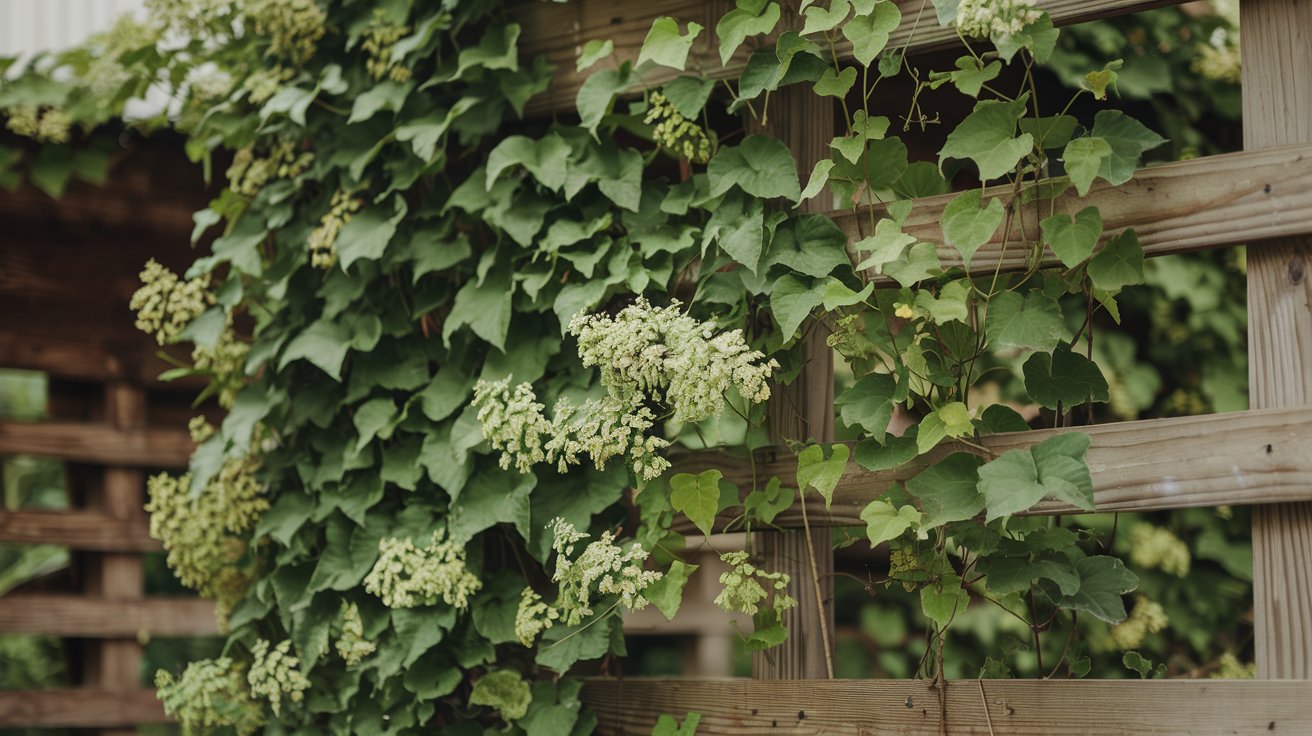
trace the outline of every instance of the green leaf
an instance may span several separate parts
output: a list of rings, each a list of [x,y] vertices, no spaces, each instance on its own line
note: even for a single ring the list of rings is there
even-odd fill
[[[742,504],[745,512],[750,517],[764,524],[772,524],[777,516],[792,505],[795,499],[794,489],[784,487],[778,477],[771,477],[764,488],[755,489],[744,498]]]
[[[508,270],[507,271],[499,274],[490,274],[480,283],[476,280],[469,281],[457,292],[453,307],[443,326],[443,338],[449,345],[449,338],[460,327],[468,325],[475,334],[503,352],[505,340],[509,327],[514,291]]]
[[[736,51],[749,36],[771,33],[782,15],[778,2],[768,2],[763,5],[758,5],[755,11],[739,7],[724,15],[717,23],[715,33],[719,41],[719,51],[723,65],[727,64]]]
[[[940,627],[946,627],[959,612],[965,611],[970,601],[969,592],[963,587],[961,578],[956,575],[944,575],[933,584],[922,587],[920,593],[922,613]]]
[[[1073,217],[1063,214],[1055,214],[1039,222],[1043,240],[1067,268],[1073,268],[1084,262],[1092,252],[1102,234],[1103,222],[1097,207],[1089,205]]]
[[[993,349],[1011,347],[1051,352],[1058,344],[1063,329],[1060,310],[1055,300],[1038,290],[1033,290],[1024,297],[1015,292],[1006,292],[995,295],[989,305],[985,327],[986,335]]]
[[[1098,366],[1094,362],[1061,345],[1052,354],[1037,351],[1024,363],[1023,370],[1026,390],[1034,401],[1046,408],[1056,409],[1059,403],[1068,409],[1088,401],[1109,402],[1109,387]]]
[[[1025,592],[1036,582],[1041,579],[1051,580],[1064,595],[1077,593],[1080,585],[1080,578],[1071,560],[1059,552],[1042,552],[1037,555],[993,556],[983,558],[981,571],[987,575],[987,587],[993,593],[1003,595]]]
[[[370,206],[355,214],[351,218],[342,228],[337,239],[337,248],[342,269],[346,271],[352,263],[358,260],[379,260],[391,242],[398,225],[407,212],[407,207],[403,198],[398,196],[393,198],[390,205],[378,205]]]
[[[844,424],[850,427],[861,427],[868,434],[879,442],[883,442],[896,405],[897,381],[892,375],[872,373],[863,377],[837,397],[834,405],[840,408],[840,415]]]
[[[1090,136],[1073,139],[1067,144],[1062,156],[1068,176],[1081,197],[1087,194],[1093,182],[1113,152],[1107,141],[1102,138]]]
[[[985,500],[977,488],[979,477],[978,471],[983,461],[974,455],[967,453],[954,453],[947,458],[931,466],[906,482],[906,491],[920,501],[924,517],[921,521],[921,529],[927,530],[952,522],[972,519],[984,510]]]
[[[917,457],[919,453],[916,442],[917,429],[913,427],[903,436],[886,436],[883,444],[872,438],[863,440],[857,443],[854,454],[857,463],[868,470],[876,471],[892,469],[900,466]]]
[[[643,595],[648,601],[655,605],[668,620],[672,620],[678,611],[682,600],[682,594],[690,575],[697,570],[699,566],[685,563],[677,559],[672,562],[669,570],[657,581],[646,588]]]
[[[956,70],[944,73],[935,72],[930,75],[931,80],[936,79],[946,79],[951,81],[961,93],[971,97],[978,97],[984,84],[994,79],[1000,74],[1002,67],[1002,62],[995,60],[983,65],[980,60],[973,56],[966,55],[958,58],[955,62]]]
[[[681,70],[685,69],[687,56],[693,42],[704,28],[696,22],[688,22],[686,35],[681,35],[677,21],[670,17],[660,17],[655,20],[641,47],[636,64],[640,66],[649,61],[655,64]]]
[[[866,531],[872,547],[897,538],[910,529],[918,527],[923,514],[907,504],[896,509],[892,504],[882,500],[874,500],[861,511],[860,518],[867,524]]]
[[[968,408],[961,402],[951,402],[938,408],[926,416],[920,423],[917,439],[917,446],[921,455],[932,449],[943,439],[948,437],[957,438],[973,432],[973,424]]]
[[[805,187],[802,191],[798,201],[798,205],[818,195],[828,182],[829,174],[836,163],[830,159],[820,159],[816,164]]]
[[[824,446],[816,444],[810,445],[798,454],[797,480],[803,494],[807,488],[814,488],[825,500],[827,509],[830,505],[835,487],[845,472],[850,452],[846,444],[832,444],[829,458],[825,457]]]
[[[875,234],[853,244],[852,248],[859,252],[866,252],[870,254],[858,264],[857,270],[861,271],[873,269],[876,274],[882,273],[884,266],[898,260],[906,250],[916,239],[912,236],[904,233],[898,222],[889,218],[883,218],[876,223]]]
[[[856,82],[857,73],[855,67],[848,67],[837,73],[831,68],[827,68],[821,78],[814,85],[814,93],[819,96],[830,96],[840,98],[844,98]]]
[[[1053,149],[1062,148],[1069,143],[1079,122],[1073,115],[1057,115],[1037,118],[1023,117],[1018,121],[1021,132],[1030,133],[1043,149]]]
[[[1022,416],[1015,410],[1007,406],[999,404],[994,404],[986,409],[981,416],[978,425],[979,430],[984,434],[993,434],[1009,432],[1021,432],[1028,431],[1030,427]]]
[[[684,473],[679,473],[672,476],[669,482],[671,491],[670,500],[675,511],[683,513],[691,521],[708,537],[712,532],[716,515],[719,509],[721,472],[714,468],[695,475]]]
[[[1138,577],[1126,568],[1121,560],[1107,556],[1090,556],[1076,562],[1076,570],[1080,578],[1080,588],[1075,594],[1062,597],[1058,602],[1058,606],[1088,613],[1108,623],[1117,623],[1125,619],[1126,613],[1121,596],[1138,588]]]
[[[469,704],[494,707],[504,721],[510,723],[524,717],[532,698],[530,685],[523,680],[519,672],[512,670],[493,670],[475,682],[469,697]]]
[[[978,489],[986,500],[986,522],[1030,509],[1045,497],[1050,495],[1089,511],[1094,509],[1092,481],[1084,458],[1090,443],[1088,435],[1074,432],[1055,435],[1032,448],[1011,450],[980,468]]]
[[[982,180],[986,181],[998,178],[1015,168],[1022,158],[1032,150],[1034,138],[1028,133],[1016,136],[1017,121],[1025,112],[1026,96],[1012,102],[989,100],[978,102],[972,112],[949,135],[939,154],[940,167],[945,158],[970,159],[976,163]]]
[[[610,111],[616,95],[628,87],[630,80],[630,70],[627,64],[615,69],[604,69],[589,75],[580,87],[576,96],[576,106],[579,113],[581,126],[594,134],[601,121]]]
[[[701,719],[701,714],[696,712],[688,712],[682,724],[678,723],[672,715],[662,714],[658,717],[651,736],[695,736]]]
[[[790,275],[786,275],[776,280],[770,295],[770,309],[779,327],[781,336],[785,341],[790,340],[802,323],[823,300],[823,289],[811,286]]]
[[[499,523],[513,524],[523,538],[530,536],[530,495],[537,483],[536,476],[496,468],[473,474],[458,495],[459,503],[452,503],[447,526],[451,540],[464,545],[477,534]],[[454,502],[457,493],[451,493]]]
[[[820,5],[808,5],[803,11],[805,22],[801,34],[806,35],[831,31],[846,19],[851,10],[850,0],[832,0],[828,9]]]
[[[1144,283],[1144,253],[1134,229],[1127,229],[1104,244],[1088,263],[1088,274],[1094,286],[1101,290],[1111,293],[1116,293],[1125,286]]]
[[[1113,185],[1123,184],[1131,178],[1142,154],[1167,141],[1139,122],[1117,110],[1101,110],[1096,115],[1091,135],[1102,139],[1111,147],[1111,153],[1103,159],[1098,175]]]
[[[287,345],[279,361],[279,370],[283,369],[294,360],[304,359],[321,369],[335,380],[341,381],[341,368],[351,341],[350,331],[344,326],[333,321],[321,320],[314,323],[294,337]]]
[[[517,165],[523,166],[545,187],[558,191],[565,185],[568,160],[572,152],[568,144],[558,135],[553,133],[536,140],[521,136],[511,136],[501,141],[487,156],[486,171],[486,185],[489,192],[503,171]]]
[[[454,76],[460,79],[466,70],[476,67],[492,70],[502,69],[507,70],[518,70],[518,61],[517,44],[521,29],[519,25],[514,23],[496,23],[485,31],[478,45],[466,47],[459,53],[457,69]]]
[[[1155,664],[1152,660],[1145,658],[1139,651],[1128,651],[1123,654],[1122,663],[1126,668],[1139,674],[1142,679],[1156,679],[1165,677],[1167,670],[1165,663]]]
[[[895,4],[887,0],[880,0],[869,13],[855,16],[842,26],[842,34],[852,45],[853,56],[864,66],[868,67],[887,44],[891,33],[896,29],[901,21],[901,12]]]
[[[830,277],[823,290],[822,305],[826,311],[833,311],[843,307],[859,304],[868,299],[873,292],[874,284],[869,282],[861,291],[855,291],[836,278]]]
[[[796,202],[801,194],[796,167],[791,152],[783,142],[766,136],[754,135],[746,137],[739,146],[723,146],[707,166],[712,198],[722,195],[735,185],[750,195],[763,198],[784,197]]]
[[[682,76],[664,85],[663,92],[668,100],[680,114],[689,119],[696,119],[701,113],[715,84],[714,80],[691,76]]]
[[[614,50],[614,42],[610,39],[603,40],[594,39],[587,42],[582,48],[576,61],[576,72],[581,73],[594,65],[601,60],[612,55]]]
[[[952,321],[956,321],[967,324],[970,314],[968,302],[971,287],[968,279],[958,279],[943,286],[936,297],[930,290],[921,290],[916,293],[915,306],[925,311],[935,324],[943,325]]]
[[[414,87],[414,82],[400,83],[388,80],[374,84],[361,94],[355,98],[347,123],[353,123],[366,120],[383,110],[396,112],[400,110],[409,94]]]
[[[901,286],[908,287],[937,274],[941,271],[941,264],[938,257],[937,249],[933,244],[924,242],[917,242],[901,256],[883,267],[883,272],[894,279]]]
[[[969,268],[971,258],[976,250],[991,239],[1005,217],[1005,210],[1002,200],[996,197],[991,198],[987,206],[981,208],[981,189],[973,188],[956,196],[944,207],[941,223],[945,241],[957,249],[962,255],[964,264]]]

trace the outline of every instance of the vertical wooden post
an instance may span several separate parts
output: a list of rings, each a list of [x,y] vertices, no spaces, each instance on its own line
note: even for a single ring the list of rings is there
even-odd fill
[[[826,602],[822,611],[816,599],[814,578],[803,530],[757,533],[754,547],[767,569],[790,573],[798,607],[787,616],[788,638],[781,646],[753,655],[753,677],[760,679],[818,679],[826,677],[826,654],[821,633],[821,615],[829,631],[833,632],[833,555],[830,529],[813,527],[811,534],[822,599]],[[776,443],[786,439],[832,442],[835,436],[833,351],[826,343],[827,331],[818,323],[804,325],[803,347],[806,364],[795,380],[787,386],[774,386],[770,409],[770,433]],[[807,85],[785,87],[771,95],[766,125],[756,128],[783,140],[792,151],[804,183],[816,161],[829,157],[828,144],[834,134],[833,101],[816,98]],[[803,211],[824,211],[828,209],[824,194],[803,205]]]
[[[92,644],[88,651],[85,672],[87,684],[107,691],[136,692],[139,688],[142,647],[137,640],[105,639]],[[87,591],[89,595],[114,600],[134,600],[144,596],[144,573],[141,555],[129,553],[101,553],[88,560]],[[139,468],[107,467],[103,471],[103,483],[89,503],[115,519],[136,519],[145,524],[143,504],[144,472]],[[117,429],[134,429],[146,424],[146,398],[144,389],[125,382],[113,382],[105,386],[105,421]],[[135,733],[135,729],[100,731],[101,736],[125,736]]]
[[[1247,252],[1249,324],[1250,406],[1256,409],[1312,404],[1312,283],[1307,272],[1312,262],[1312,238],[1301,237],[1251,244]],[[1312,3],[1305,0],[1245,0],[1241,5],[1244,146],[1248,149],[1312,142]],[[1258,678],[1312,679],[1312,503],[1257,505],[1253,512],[1255,647]]]

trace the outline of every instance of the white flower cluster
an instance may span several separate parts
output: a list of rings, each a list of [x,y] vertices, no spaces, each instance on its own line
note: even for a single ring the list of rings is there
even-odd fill
[[[1139,648],[1148,634],[1160,632],[1168,625],[1169,620],[1161,605],[1140,594],[1136,596],[1136,601],[1132,612],[1125,620],[1109,628],[1109,635],[1114,646],[1122,650],[1129,650]]]
[[[1234,84],[1240,84],[1242,76],[1241,55],[1239,46],[1222,43],[1221,45],[1205,44],[1198,45],[1197,50],[1198,56],[1191,62],[1191,70],[1207,79]]]
[[[230,188],[239,194],[250,197],[255,197],[269,181],[275,178],[294,179],[304,172],[314,160],[314,154],[309,151],[297,153],[295,144],[291,141],[283,140],[274,145],[265,157],[256,157],[252,148],[248,147],[238,150],[234,155],[233,160],[226,172]]]
[[[325,33],[327,17],[324,11],[315,0],[245,0],[245,14],[250,20],[255,33],[270,38],[270,55],[283,58],[295,65],[302,65],[314,55],[317,42]]]
[[[655,417],[636,394],[625,402],[612,396],[590,400],[577,407],[565,397],[557,401],[550,421],[545,417],[530,384],[522,383],[512,388],[508,377],[496,382],[481,382],[476,385],[473,402],[485,437],[495,449],[501,451],[500,466],[507,469],[513,464],[520,473],[530,472],[534,464],[545,461],[555,463],[559,472],[566,472],[569,466],[579,464],[579,455],[588,455],[599,470],[613,457],[628,455],[634,473],[649,481],[669,469],[669,462],[656,453],[669,444],[666,440],[646,434],[655,425]]]
[[[739,551],[721,554],[721,560],[733,569],[721,574],[719,581],[725,587],[713,602],[726,611],[756,615],[763,601],[770,597],[769,606],[779,613],[794,607],[798,602],[786,592],[791,580],[787,573],[766,571],[750,563],[748,552]]]
[[[3,110],[6,117],[6,127],[15,134],[33,139],[39,142],[62,143],[69,141],[71,129],[71,120],[63,109],[49,107],[42,109],[29,105],[17,105]]]
[[[335,243],[340,231],[362,205],[362,200],[345,190],[339,190],[333,194],[329,212],[322,217],[319,226],[309,235],[309,246],[312,266],[328,269],[334,265],[337,256]]]
[[[1144,568],[1155,568],[1179,577],[1187,577],[1191,564],[1191,555],[1188,545],[1168,529],[1143,523],[1132,528],[1129,537],[1131,546],[1130,558],[1134,565]]]
[[[231,409],[240,390],[246,385],[245,362],[251,345],[238,339],[232,329],[230,318],[229,323],[222,332],[214,345],[207,347],[196,345],[192,352],[193,367],[198,371],[208,373],[217,390],[216,398],[222,408]]]
[[[711,141],[703,128],[696,123],[685,118],[661,92],[654,92],[649,99],[649,108],[644,120],[648,125],[654,123],[653,138],[660,146],[693,163],[704,164],[711,159]]]
[[[407,66],[393,63],[393,51],[396,43],[410,33],[410,27],[392,24],[386,19],[384,11],[380,8],[376,8],[365,35],[362,47],[367,54],[366,69],[376,81],[388,78],[395,82],[401,83],[410,80],[411,72]]]
[[[179,678],[164,670],[158,670],[154,679],[158,698],[162,701],[165,712],[179,722],[184,736],[215,733],[218,729],[230,728],[240,736],[256,733],[265,723],[261,707],[251,697],[238,666],[228,656],[212,660],[206,659],[190,662]]]
[[[377,644],[365,638],[363,624],[357,604],[343,602],[341,609],[341,633],[335,644],[336,650],[348,666],[356,666],[377,649]]]
[[[291,640],[285,640],[273,647],[268,640],[258,639],[251,651],[253,659],[247,678],[251,694],[268,700],[276,717],[280,714],[284,697],[294,703],[303,700],[305,690],[309,689],[311,683],[299,669],[300,659],[291,654]]]
[[[523,383],[511,388],[509,377],[497,382],[479,382],[473,400],[486,439],[502,453],[500,465],[528,473],[534,464],[545,461],[555,463],[561,473],[579,461],[579,455],[588,455],[599,469],[612,457],[627,456],[633,472],[648,481],[667,471],[670,463],[657,453],[670,443],[649,434],[658,419],[646,403],[653,401],[668,404],[676,421],[698,422],[724,411],[726,390],[734,386],[748,401],[761,402],[770,397],[768,378],[779,364],[748,348],[740,330],[716,334],[713,325],[696,321],[679,311],[677,302],[667,308],[655,308],[641,298],[614,317],[577,315],[568,328],[578,339],[580,357],[585,367],[598,366],[607,395],[576,407],[564,397],[555,404],[552,419],[547,419],[530,384]]]
[[[129,307],[137,313],[135,325],[139,329],[154,336],[160,345],[175,342],[185,327],[215,302],[213,294],[208,291],[209,283],[208,275],[184,281],[152,258],[139,275],[143,285],[132,296]]]
[[[559,619],[569,626],[577,625],[593,614],[593,594],[618,596],[617,606],[630,610],[641,610],[649,603],[642,594],[645,589],[663,577],[662,573],[642,569],[649,554],[637,541],[624,545],[616,544],[613,531],[603,532],[599,538],[589,543],[575,559],[574,554],[577,543],[589,537],[561,518],[556,518],[548,526],[553,535],[553,549],[557,555],[555,571],[552,580],[558,584],[558,595],[554,605],[548,606],[531,588],[524,591],[516,618],[516,632],[522,643],[529,647],[541,632],[552,627]]]
[[[429,546],[422,548],[416,547],[410,539],[393,538],[380,540],[378,559],[364,581],[366,591],[378,597],[390,608],[408,608],[425,605],[433,605],[440,599],[447,605],[460,609],[468,607],[468,598],[481,588],[482,582],[466,568],[466,549],[462,546],[445,538],[445,530],[434,531]]]
[[[963,36],[980,38],[1012,36],[1021,32],[1027,25],[1038,20],[1042,15],[1042,11],[1034,7],[1036,0],[961,0],[957,10],[955,23],[958,30]]]
[[[719,414],[724,408],[724,394],[732,385],[750,402],[761,403],[770,397],[768,379],[778,363],[749,348],[740,329],[717,334],[713,323],[698,321],[680,311],[678,301],[665,308],[653,307],[642,296],[612,319],[605,315],[575,315],[569,326],[569,332],[578,338],[579,354],[584,366],[599,366],[602,385],[616,398],[628,398],[638,393],[669,405],[677,421],[698,422]]]

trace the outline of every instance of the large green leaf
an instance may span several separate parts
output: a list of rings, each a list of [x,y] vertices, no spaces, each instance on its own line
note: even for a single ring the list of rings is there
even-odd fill
[[[1110,154],[1104,157],[1098,174],[1113,185],[1123,184],[1131,178],[1142,154],[1167,141],[1137,121],[1118,110],[1101,110],[1096,115],[1091,135],[1105,141],[1111,148]]]
[[[1102,233],[1103,223],[1098,209],[1092,205],[1081,210],[1073,217],[1063,214],[1056,214],[1044,219],[1040,223],[1043,240],[1067,268],[1073,268],[1084,262],[1092,252]]]
[[[1089,511],[1094,509],[1092,480],[1084,458],[1090,443],[1088,435],[1076,431],[1056,435],[1031,448],[1011,450],[980,467],[978,489],[985,498],[988,521],[1030,509],[1045,497],[1050,496]]]
[[[683,591],[690,575],[698,569],[698,565],[688,564],[676,559],[672,562],[669,570],[663,575],[661,579],[649,586],[643,593],[644,597],[659,609],[667,620],[672,620],[676,614],[682,601]]]
[[[1088,263],[1088,274],[1095,287],[1106,292],[1115,293],[1127,285],[1143,284],[1144,280],[1144,253],[1134,229],[1127,229],[1104,244]]]
[[[710,469],[697,474],[679,473],[672,476],[669,482],[671,491],[670,500],[674,510],[682,513],[706,535],[711,535],[721,496],[720,483],[723,474],[718,469]]]
[[[964,588],[962,579],[956,575],[944,575],[936,582],[921,588],[920,595],[922,612],[939,627],[946,627],[958,613],[965,612],[970,600],[969,592]]]
[[[906,491],[920,501],[924,517],[921,523],[921,529],[931,529],[950,522],[972,519],[984,510],[985,500],[977,489],[981,459],[969,453],[956,453],[922,471],[906,483]]]
[[[839,408],[842,421],[850,427],[860,427],[868,434],[882,443],[897,403],[897,381],[892,375],[872,373],[863,377],[837,397],[834,403]]]
[[[1025,113],[1026,97],[1010,102],[987,100],[977,103],[973,111],[949,135],[939,154],[940,165],[945,158],[970,159],[976,163],[982,179],[986,181],[998,178],[1012,170],[1033,147],[1033,137],[1027,133],[1016,136],[1017,120]]]
[[[823,286],[817,286],[806,283],[790,275],[785,275],[775,282],[770,297],[771,312],[779,326],[781,337],[786,341],[792,337],[802,323],[823,300]]]
[[[1085,196],[1097,175],[1103,168],[1104,162],[1112,156],[1113,150],[1105,139],[1094,136],[1087,136],[1072,140],[1066,145],[1062,156],[1066,171],[1080,196]]]
[[[703,29],[702,25],[691,21],[687,23],[687,33],[681,35],[677,19],[668,17],[660,17],[655,20],[640,49],[636,64],[640,66],[647,62],[680,70],[685,70],[687,56],[694,41]]]
[[[1005,209],[1002,200],[996,197],[991,198],[987,206],[981,207],[981,189],[972,188],[955,197],[944,207],[941,222],[944,239],[962,254],[964,264],[968,270],[974,252],[991,239],[1004,219]]]
[[[1080,578],[1079,590],[1071,595],[1064,596],[1057,602],[1061,606],[1090,614],[1108,623],[1116,623],[1125,619],[1126,613],[1121,596],[1138,588],[1138,577],[1124,566],[1121,560],[1107,556],[1090,556],[1076,562],[1076,571]]]
[[[1034,401],[1047,408],[1056,409],[1059,404],[1068,409],[1089,401],[1100,402],[1109,402],[1109,387],[1096,363],[1060,345],[1053,353],[1036,352],[1024,363],[1023,370],[1026,390]]]
[[[846,444],[832,444],[829,456],[825,457],[824,445],[811,444],[798,454],[797,481],[803,492],[808,488],[816,490],[825,500],[827,509],[831,503],[835,487],[845,472],[850,452]]]
[[[867,525],[866,530],[870,544],[874,546],[895,539],[911,528],[919,528],[922,514],[912,506],[904,505],[899,508],[883,500],[874,500],[862,510],[860,517]]]
[[[901,20],[901,12],[895,4],[888,0],[879,0],[869,12],[856,15],[845,23],[842,28],[842,34],[852,45],[853,56],[864,66],[869,67],[876,57],[887,45],[890,35],[898,26]]]
[[[746,137],[740,145],[722,147],[707,167],[712,196],[720,196],[736,185],[750,195],[763,198],[785,197],[796,202],[801,193],[796,166],[791,153],[783,142],[766,136],[753,135]]]
[[[1011,347],[1044,351],[1052,351],[1060,340],[1063,328],[1060,310],[1055,300],[1038,290],[1033,290],[1024,296],[1016,292],[1005,292],[995,295],[989,304],[985,327],[985,332],[993,349]]]
[[[719,41],[719,52],[723,64],[728,64],[729,60],[746,39],[751,36],[770,33],[776,26],[781,16],[780,5],[776,2],[764,3],[741,3],[739,7],[725,14],[717,23],[715,33]]]

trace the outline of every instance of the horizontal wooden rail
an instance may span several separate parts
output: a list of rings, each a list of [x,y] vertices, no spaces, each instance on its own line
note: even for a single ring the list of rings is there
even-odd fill
[[[172,720],[165,715],[162,705],[153,690],[141,689],[126,691],[114,691],[87,688],[15,691],[0,691],[0,728],[132,728],[139,725],[168,723]]]
[[[132,600],[113,600],[72,595],[32,594],[16,594],[0,597],[0,632],[52,635],[85,638],[135,638],[142,634],[158,636],[203,636],[217,633],[213,602],[197,598],[167,598],[161,597]]]
[[[947,732],[955,736],[1082,736],[1097,734],[1125,736],[1176,734],[1204,736],[1312,733],[1312,682],[1304,680],[1273,681],[1197,680],[950,680],[946,692]],[[941,733],[938,694],[923,681],[895,680],[766,681],[626,678],[587,680],[581,699],[598,714],[597,735],[610,736],[649,734],[661,713],[681,719],[690,711],[702,714],[698,732],[720,736],[764,734],[842,734],[854,736],[937,736]]]
[[[1129,182],[1116,188],[1099,181],[1083,199],[1070,190],[1055,202],[1055,210],[1025,206],[1004,248],[1001,227],[993,240],[975,251],[969,271],[977,275],[992,274],[1000,265],[1003,272],[1025,270],[1032,253],[1018,241],[1036,242],[1040,237],[1038,221],[1052,211],[1072,214],[1087,206],[1097,206],[1104,221],[1104,238],[1134,228],[1147,256],[1159,256],[1296,235],[1312,234],[1312,146],[1302,145],[1212,156],[1140,169]],[[944,244],[939,222],[944,208],[956,195],[950,194],[917,200],[904,225],[905,232],[927,242],[940,244],[938,257],[945,268],[964,266],[959,251]],[[829,213],[854,243],[870,234],[869,213],[849,210]],[[992,187],[986,194],[1010,201],[1010,187]],[[1050,250],[1045,249],[1042,266],[1060,264]],[[887,276],[875,276],[872,280],[882,286],[894,283]]]
[[[687,68],[713,78],[734,78],[743,71],[750,53],[744,48],[722,67],[714,27],[721,16],[733,8],[733,2],[707,2],[703,0],[575,0],[569,3],[551,3],[535,0],[512,7],[510,14],[523,28],[520,47],[526,60],[542,54],[556,69],[548,90],[529,101],[529,114],[573,110],[578,90],[591,71],[576,72],[576,60],[581,49],[589,40],[613,40],[617,61],[635,61],[654,19],[665,16],[700,23],[704,28],[690,51]],[[895,0],[902,12],[902,23],[889,37],[888,48],[906,47],[912,53],[959,44],[955,28],[939,26],[933,6],[926,0]],[[1040,0],[1038,5],[1048,10],[1057,26],[1179,3],[1181,0]],[[679,74],[674,70],[662,67],[651,70],[642,81],[652,86],[671,80]],[[839,36],[834,50],[844,59],[851,55],[851,44]]]
[[[187,466],[194,445],[186,430],[165,429],[119,430],[105,424],[70,422],[44,422],[36,423],[0,421],[0,455],[36,455],[68,461],[119,466],[182,468]]]
[[[1237,412],[1193,417],[1147,420],[1059,430],[1042,430],[985,436],[980,443],[994,454],[1034,445],[1061,431],[1080,431],[1090,435],[1092,442],[1087,458],[1092,474],[1097,511],[1139,511],[1312,500],[1312,454],[1308,450],[1308,438],[1312,436],[1312,415],[1304,408]],[[835,490],[831,509],[825,510],[823,500],[815,493],[807,494],[807,509],[811,525],[837,526],[862,525],[860,510],[896,483],[909,479],[929,465],[955,452],[983,453],[969,446],[946,442],[923,457],[894,470],[871,472],[851,461]],[[711,453],[691,453],[676,460],[677,471],[696,472],[715,466],[744,492],[752,488],[753,468],[747,461]],[[784,450],[756,465],[756,478],[764,480],[776,475],[786,483],[795,484],[795,458]],[[1055,501],[1045,501],[1029,513],[1040,514],[1083,513],[1074,507]],[[801,527],[803,518],[797,505],[775,519],[781,527]],[[678,519],[679,529],[692,528],[686,520]]]
[[[145,519],[118,519],[99,512],[74,510],[66,511],[44,511],[32,510],[10,511],[0,510],[0,542],[61,545],[76,550],[120,552],[153,552],[161,549],[160,543],[149,536]]]

